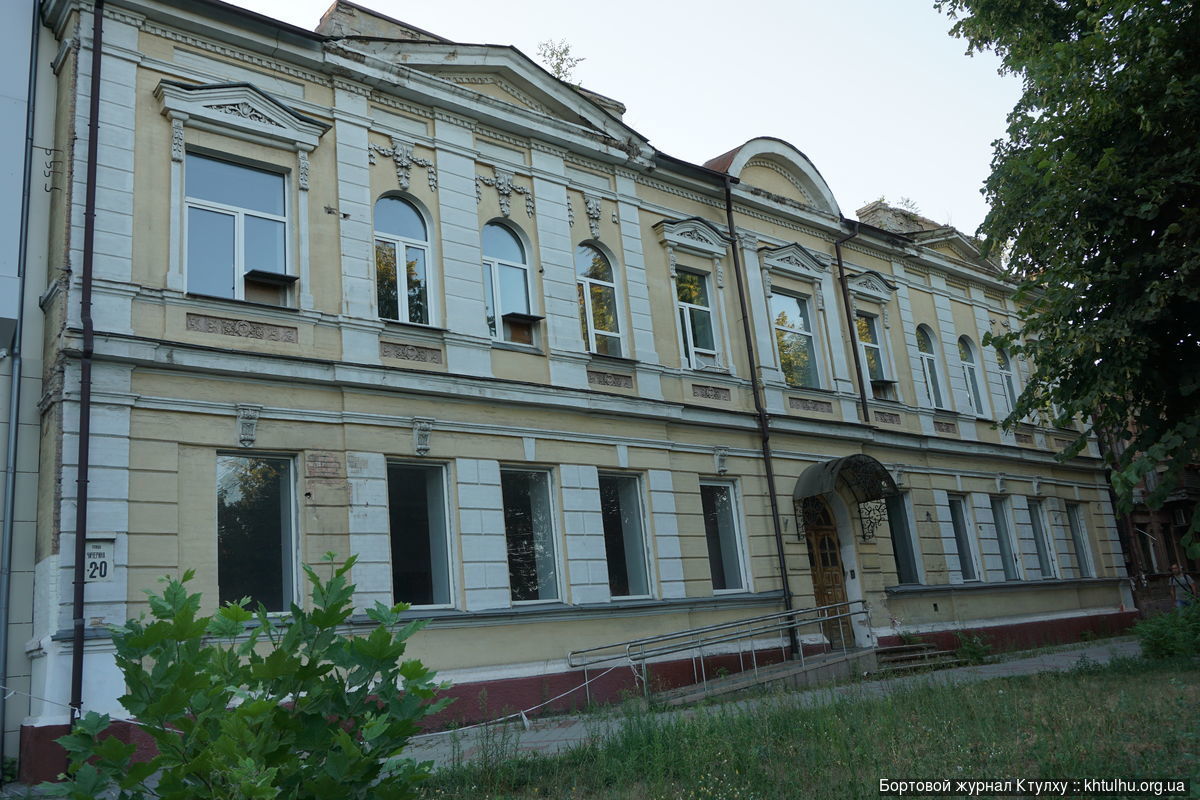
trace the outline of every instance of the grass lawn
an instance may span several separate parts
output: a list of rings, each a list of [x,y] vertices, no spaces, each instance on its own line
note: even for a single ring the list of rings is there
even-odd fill
[[[1200,790],[1200,663],[1195,660],[1152,661],[1137,659],[1100,666],[1085,663],[1070,672],[1002,679],[967,685],[902,689],[884,698],[844,699],[823,707],[800,707],[791,696],[780,694],[746,711],[727,706],[687,719],[663,720],[649,714],[631,714],[616,737],[554,757],[507,757],[501,745],[480,763],[438,772],[421,790],[423,799],[575,798],[593,800],[776,800],[780,798],[877,798],[880,778],[1190,778],[1194,793]]]

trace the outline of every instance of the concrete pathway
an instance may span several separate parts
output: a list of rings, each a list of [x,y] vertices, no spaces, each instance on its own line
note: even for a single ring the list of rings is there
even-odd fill
[[[452,732],[428,734],[413,740],[406,753],[419,761],[432,761],[437,769],[467,762],[484,762],[524,754],[552,754],[615,734],[623,723],[621,711],[606,714],[602,711],[579,715],[564,715],[531,720],[528,728],[521,722],[498,724]],[[866,698],[883,696],[907,687],[972,683],[999,678],[1069,670],[1085,659],[1101,664],[1117,657],[1135,657],[1140,655],[1140,645],[1129,637],[1042,651],[1026,657],[1016,657],[992,663],[799,691],[788,694],[803,707],[829,704],[840,698]],[[778,696],[767,696],[660,712],[655,715],[664,720],[712,713],[714,709],[736,707],[749,709],[764,703],[780,702]]]

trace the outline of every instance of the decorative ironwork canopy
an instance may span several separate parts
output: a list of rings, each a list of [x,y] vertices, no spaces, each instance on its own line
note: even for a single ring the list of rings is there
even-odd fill
[[[808,498],[830,493],[839,488],[845,489],[854,499],[862,526],[862,538],[866,541],[872,540],[878,527],[886,517],[886,498],[898,494],[898,490],[890,473],[879,461],[865,454],[856,454],[812,465],[798,478],[793,494],[797,508],[807,510],[803,501]],[[807,521],[800,519],[801,524]]]

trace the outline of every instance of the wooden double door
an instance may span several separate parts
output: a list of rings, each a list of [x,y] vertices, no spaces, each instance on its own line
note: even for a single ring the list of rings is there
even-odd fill
[[[796,503],[796,512],[799,519],[803,521],[816,606],[823,607],[846,602],[847,598],[845,581],[846,577],[836,522],[826,501],[819,497],[808,497]],[[832,646],[839,648],[846,644],[852,644],[850,618],[841,617],[822,624],[823,631]],[[829,614],[841,614],[846,612],[845,607],[830,609]]]

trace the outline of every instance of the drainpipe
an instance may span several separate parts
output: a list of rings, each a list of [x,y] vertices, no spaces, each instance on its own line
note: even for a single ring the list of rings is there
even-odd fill
[[[858,221],[842,219],[851,225],[851,232],[835,240],[834,245],[842,297],[855,368],[856,380],[859,389],[861,412],[864,424],[871,425],[870,413],[863,375],[862,361],[848,285],[848,279],[844,266],[841,245],[860,234]]]
[[[727,173],[723,176],[728,235],[733,253],[734,272],[736,279],[754,403],[760,434],[761,450],[765,467],[765,473],[784,599],[785,611],[794,610],[786,564],[781,523],[775,488],[775,479],[770,442],[769,416],[762,398],[762,387],[747,302],[743,269],[733,213],[731,177]],[[788,627],[789,642],[794,657],[800,653],[798,638],[794,627]]]
[[[85,201],[83,254],[81,280],[81,316],[83,344],[80,366],[80,386],[74,567],[72,670],[70,707],[72,726],[81,715],[84,651],[84,591],[85,585],[84,562],[86,551],[92,364],[94,333],[92,314],[92,284],[94,253],[101,64],[104,0],[96,0],[94,4],[88,130],[88,154]]]
[[[8,665],[11,565],[15,506],[15,481],[18,464],[17,456],[23,359],[22,343],[29,223],[35,112],[36,72],[40,29],[39,4],[33,1],[30,5],[32,12],[30,51],[21,210],[17,260],[18,284],[17,320],[10,351],[12,362],[7,436],[6,467],[3,501],[3,526],[0,535],[0,686],[8,686]],[[0,765],[5,761],[4,732],[6,720],[7,694],[0,695]],[[4,777],[0,772],[0,787]]]

